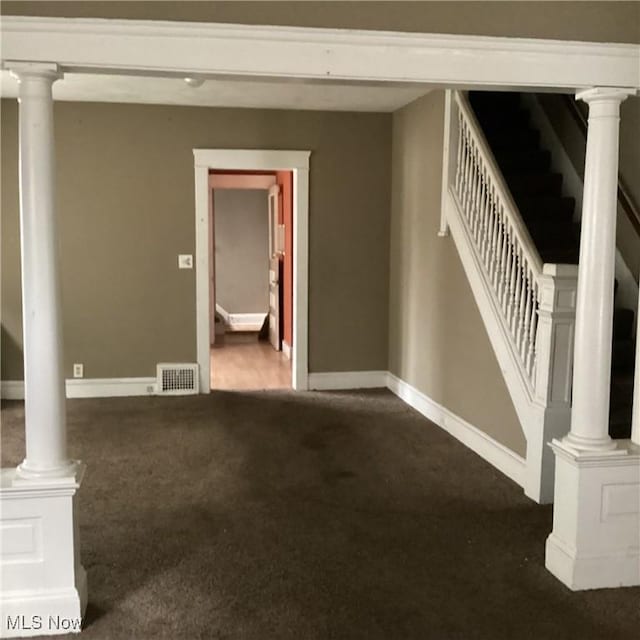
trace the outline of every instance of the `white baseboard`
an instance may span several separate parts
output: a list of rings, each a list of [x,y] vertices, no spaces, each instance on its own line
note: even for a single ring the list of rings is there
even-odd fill
[[[292,348],[291,347],[288,343],[283,340],[282,343],[282,352],[285,357],[290,360],[291,358],[291,352]]]
[[[216,311],[222,316],[229,331],[259,331],[262,327],[267,312],[249,313],[230,313],[218,304],[216,304]]]
[[[479,429],[453,413],[392,373],[384,371],[352,371],[348,372],[309,373],[309,390],[329,390],[375,388],[387,388],[406,403],[454,437],[519,485],[524,487],[526,466],[526,461],[520,456],[492,438]]]
[[[156,391],[156,377],[141,377],[137,378],[75,379],[66,379],[66,398],[86,398],[109,397],[142,396],[154,395]],[[0,386],[0,395],[3,399],[14,400],[24,400],[24,385],[22,381],[1,381]]]
[[[640,585],[640,554],[637,547],[622,549],[605,554],[582,557],[576,553],[576,549],[566,545],[553,532],[547,539],[545,551],[545,564],[547,569],[557,578],[573,591],[593,589],[631,587]]]
[[[139,396],[154,395],[156,392],[156,377],[142,377],[140,378],[117,378],[95,379],[68,379],[66,382],[66,393],[68,398],[124,397],[125,396]]]
[[[260,331],[264,322],[267,312],[263,313],[229,314],[228,330],[232,331]]]
[[[309,382],[307,387],[311,390],[334,390],[351,389],[374,388],[385,388],[387,385],[387,371],[350,371],[347,372],[310,373],[308,377]]]
[[[216,303],[215,308],[216,308],[216,312],[222,317],[225,323],[225,324],[229,324],[229,315],[227,311],[220,305]]]
[[[414,409],[446,431],[519,485],[524,487],[526,463],[524,459],[480,430],[427,396],[411,385],[389,372],[387,376],[387,386],[396,395]]]

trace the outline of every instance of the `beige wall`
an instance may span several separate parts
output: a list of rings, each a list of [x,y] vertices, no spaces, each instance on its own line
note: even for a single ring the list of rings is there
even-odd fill
[[[260,189],[225,189],[214,190],[215,240],[215,289],[216,303],[229,313],[267,313],[269,306],[269,291],[268,274],[269,268],[268,191]]]
[[[610,42],[640,42],[640,3],[634,2],[458,2],[316,2],[81,2],[15,2],[3,0],[0,10],[4,14],[176,20],[366,29],[547,38]]]
[[[158,361],[194,361],[196,357],[195,316],[195,271],[177,270],[177,254],[195,252],[193,147],[300,149],[312,151],[310,175],[310,253],[309,362],[311,371],[372,370],[387,368],[388,249],[391,115],[200,108],[80,103],[55,103],[58,203],[64,307],[65,369],[70,376],[72,362],[84,362],[86,377],[151,376]],[[4,100],[2,104],[2,379],[20,379],[22,375],[17,177],[17,102]]]
[[[393,114],[391,241],[390,250],[389,363],[391,372],[519,454],[525,455],[526,442],[452,238],[437,237],[440,214],[444,96],[442,90],[432,93]]]

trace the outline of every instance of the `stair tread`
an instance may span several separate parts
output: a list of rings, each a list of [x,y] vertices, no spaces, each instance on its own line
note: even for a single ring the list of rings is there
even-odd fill
[[[505,179],[514,197],[533,195],[545,195],[552,196],[561,194],[562,180],[562,175],[558,173],[546,172],[512,172],[505,175]]]
[[[545,170],[550,167],[550,153],[546,150],[539,150],[529,153],[525,153],[519,150],[509,149],[503,149],[495,154],[498,164],[503,171],[508,173],[511,169],[530,169]]]

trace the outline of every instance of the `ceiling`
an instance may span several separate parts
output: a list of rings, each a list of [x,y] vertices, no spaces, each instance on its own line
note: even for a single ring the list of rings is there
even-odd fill
[[[129,75],[115,75],[67,73],[64,78],[53,85],[54,100],[77,101],[228,107],[345,111],[390,112],[400,108],[428,92],[428,87],[416,85],[368,84],[353,84],[305,81],[288,81],[264,79],[206,79],[200,87],[189,86],[182,77],[144,77]],[[4,98],[17,98],[17,82],[7,70],[0,71],[0,95]]]

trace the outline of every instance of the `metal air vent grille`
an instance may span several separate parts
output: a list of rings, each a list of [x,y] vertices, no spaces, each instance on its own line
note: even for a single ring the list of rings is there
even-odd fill
[[[161,395],[178,395],[197,394],[199,390],[198,381],[198,364],[178,364],[162,363],[157,365],[157,393]]]

